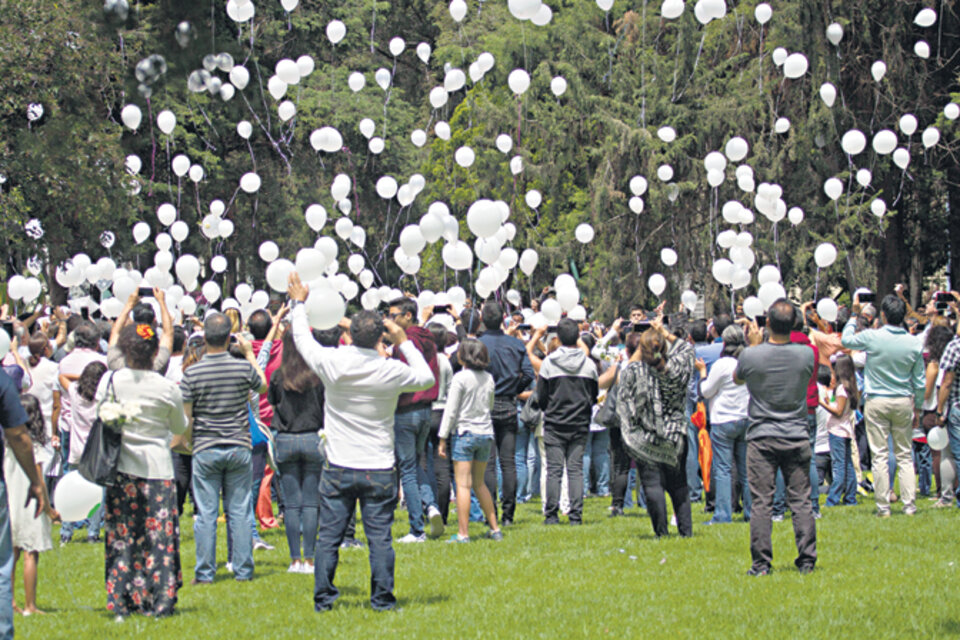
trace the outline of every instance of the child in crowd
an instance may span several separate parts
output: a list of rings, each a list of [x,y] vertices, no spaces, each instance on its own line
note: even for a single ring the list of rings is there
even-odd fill
[[[95,395],[101,379],[107,370],[106,365],[96,360],[86,365],[78,379],[68,389],[71,411],[68,421],[69,435],[68,463],[64,471],[74,470],[79,463],[97,412],[97,405]],[[86,526],[88,541],[92,543],[100,542],[100,531],[103,519],[103,509],[102,505],[91,518],[75,523],[67,522],[61,527],[60,536],[61,546],[69,543],[76,528]]]
[[[468,530],[471,488],[475,491],[490,530],[487,536],[499,542],[503,537],[498,525],[492,497],[484,482],[484,475],[494,438],[491,412],[494,402],[494,379],[486,370],[489,363],[489,354],[485,345],[476,339],[468,338],[461,343],[457,356],[464,369],[453,375],[439,431],[439,456],[446,458],[448,454],[447,438],[450,437],[449,452],[453,459],[457,498],[458,533],[451,537],[450,542],[470,542]]]
[[[45,613],[37,608],[36,599],[39,553],[52,549],[52,521],[59,520],[59,516],[50,506],[38,517],[34,518],[34,504],[25,506],[30,485],[29,479],[18,463],[12,449],[8,447],[4,451],[3,469],[7,484],[12,543],[14,550],[14,578],[17,564],[22,554],[24,558],[24,606],[22,610],[14,604],[14,609],[26,616]],[[28,417],[26,429],[33,443],[34,459],[42,476],[43,466],[49,463],[51,455],[45,446],[47,439],[44,420],[38,399],[30,394],[22,394],[20,399]]]
[[[833,363],[833,375],[830,383],[834,402],[827,402],[821,399],[820,404],[828,412],[827,427],[830,444],[832,480],[825,506],[856,505],[857,486],[851,451],[851,441],[854,436],[854,409],[860,402],[853,361],[849,356],[839,355]]]

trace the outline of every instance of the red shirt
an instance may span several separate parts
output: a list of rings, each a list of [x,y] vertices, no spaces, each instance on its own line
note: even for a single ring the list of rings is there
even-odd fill
[[[819,350],[809,339],[804,333],[797,331],[793,331],[790,335],[790,339],[791,343],[807,344],[814,352],[814,358],[815,366],[807,390],[807,402],[808,412],[813,413],[817,409],[818,405],[817,373],[819,364]]]

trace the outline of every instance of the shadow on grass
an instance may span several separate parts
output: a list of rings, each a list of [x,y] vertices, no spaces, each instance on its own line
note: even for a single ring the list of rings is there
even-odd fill
[[[955,637],[960,636],[960,620],[954,619],[942,619],[939,623],[940,632],[946,637]]]

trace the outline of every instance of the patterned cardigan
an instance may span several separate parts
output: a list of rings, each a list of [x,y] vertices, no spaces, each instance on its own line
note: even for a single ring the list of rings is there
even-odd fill
[[[676,339],[668,350],[666,368],[661,371],[640,362],[632,362],[620,371],[616,409],[621,427],[622,439],[628,452],[641,462],[674,466],[684,463],[678,457],[687,436],[685,408],[688,383],[694,369],[695,359],[694,347],[684,340]]]

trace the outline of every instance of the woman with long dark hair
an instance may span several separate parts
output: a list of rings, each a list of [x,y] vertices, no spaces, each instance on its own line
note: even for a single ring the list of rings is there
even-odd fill
[[[633,353],[627,366],[620,373],[616,408],[621,421],[621,433],[624,446],[640,466],[640,474],[655,535],[659,538],[668,534],[668,521],[664,489],[670,494],[677,520],[680,536],[692,536],[692,517],[685,468],[687,437],[685,406],[689,379],[694,368],[695,357],[693,347],[667,330],[660,315],[640,337],[639,348]]]
[[[136,415],[125,419],[121,427],[122,441],[116,481],[106,489],[106,512],[105,529],[107,610],[121,618],[134,613],[157,617],[173,614],[182,580],[179,549],[180,539],[177,494],[170,448],[172,436],[186,433],[187,427],[181,393],[177,385],[152,369],[159,346],[159,337],[149,324],[131,324],[123,329],[119,339],[119,346],[124,356],[125,366],[102,380],[97,391],[97,402],[108,401],[136,405]]]
[[[281,364],[271,377],[267,398],[275,410],[271,426],[276,432],[276,460],[279,470],[285,505],[284,525],[291,559],[288,572],[312,574],[318,530],[319,485],[324,459],[320,435],[324,425],[324,391],[320,379],[308,366],[294,344],[292,332],[284,333]],[[336,347],[340,336],[340,328],[313,332],[314,338],[324,346]]]
[[[949,326],[933,325],[927,333],[924,348],[926,358],[925,375],[925,394],[923,406],[922,420],[920,426],[923,438],[922,442],[917,442],[916,437],[921,434],[914,433],[914,450],[920,477],[919,488],[922,494],[925,487],[929,494],[930,482],[930,470],[926,468],[926,478],[923,467],[931,467],[936,483],[936,495],[940,495],[942,489],[940,475],[941,451],[930,449],[926,442],[926,433],[938,424],[937,407],[939,390],[943,377],[939,364],[944,351],[955,335]],[[942,502],[938,500],[935,507],[951,506],[951,500]]]

